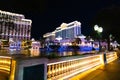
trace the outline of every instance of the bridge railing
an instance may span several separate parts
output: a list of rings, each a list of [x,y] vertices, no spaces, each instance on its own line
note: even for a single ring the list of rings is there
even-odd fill
[[[117,52],[108,52],[110,53],[106,53],[106,59],[107,63],[109,63],[115,60],[116,58],[117,60]]]
[[[82,58],[75,59],[64,61],[62,61],[54,63],[49,63],[47,66],[47,71],[48,69],[47,73],[47,76],[48,80],[55,80],[61,78],[67,78],[74,75],[89,69],[96,66],[101,64],[100,59],[100,55],[93,55],[95,56],[91,56]]]
[[[113,53],[106,53],[106,56],[104,56],[104,54],[95,55],[93,56],[89,56],[81,58],[74,59],[70,60],[68,60],[57,62],[47,64],[47,80],[54,80],[63,79],[67,79],[79,73],[83,72],[92,68],[98,66],[102,65],[105,61],[104,60],[105,57],[108,63],[109,62],[115,60],[117,57],[115,52],[111,52]]]
[[[11,59],[11,57],[1,56],[0,57],[0,70],[4,70],[5,71],[10,72]]]

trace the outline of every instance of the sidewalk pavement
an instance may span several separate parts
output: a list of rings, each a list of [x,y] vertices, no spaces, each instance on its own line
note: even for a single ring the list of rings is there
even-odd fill
[[[88,75],[81,79],[79,80],[120,80],[120,60],[118,59],[110,63],[105,65],[106,66],[103,66],[92,72],[88,74]]]

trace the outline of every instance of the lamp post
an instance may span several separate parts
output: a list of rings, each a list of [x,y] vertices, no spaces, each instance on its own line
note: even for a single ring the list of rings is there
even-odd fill
[[[95,25],[94,28],[94,29],[97,33],[99,37],[99,53],[101,50],[101,43],[100,45],[101,33],[103,32],[103,28],[98,26],[99,25]]]
[[[111,44],[110,44],[112,40],[112,34],[110,34],[108,38],[108,51],[112,50],[111,49]]]

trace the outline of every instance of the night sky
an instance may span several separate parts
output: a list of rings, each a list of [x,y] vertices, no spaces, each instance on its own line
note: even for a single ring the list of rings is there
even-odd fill
[[[42,35],[48,32],[54,31],[56,27],[60,26],[62,22],[68,23],[76,20],[81,22],[82,30],[82,34],[86,35],[90,35],[94,34],[93,27],[95,24],[99,24],[98,25],[103,27],[104,30],[103,35],[104,37],[105,33],[107,37],[109,34],[113,34],[113,35],[118,37],[120,33],[119,28],[120,30],[120,0],[0,0],[0,9],[6,11],[8,11],[16,13],[24,14],[26,18],[31,19],[32,19],[32,30],[31,34],[32,38],[38,39],[42,38]],[[118,31],[115,31],[116,30]]]

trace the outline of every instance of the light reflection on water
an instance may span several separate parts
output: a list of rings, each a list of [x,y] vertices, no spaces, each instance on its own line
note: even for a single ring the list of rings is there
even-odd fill
[[[50,52],[46,51],[47,52],[41,52],[38,50],[22,50],[16,51],[4,50],[0,50],[0,55],[7,55],[11,54],[9,55],[14,54],[24,54],[24,55],[29,57],[40,56],[47,56],[54,53],[55,54],[58,56],[68,56],[80,54],[86,53],[90,53],[91,52],[87,52],[73,51],[69,51],[57,52],[59,51],[54,52]]]
[[[61,52],[55,51],[57,52],[41,52],[41,55],[46,55],[55,54],[59,56],[69,56],[82,54],[89,53],[91,53],[91,51],[82,51],[84,52],[78,51],[65,51]]]

